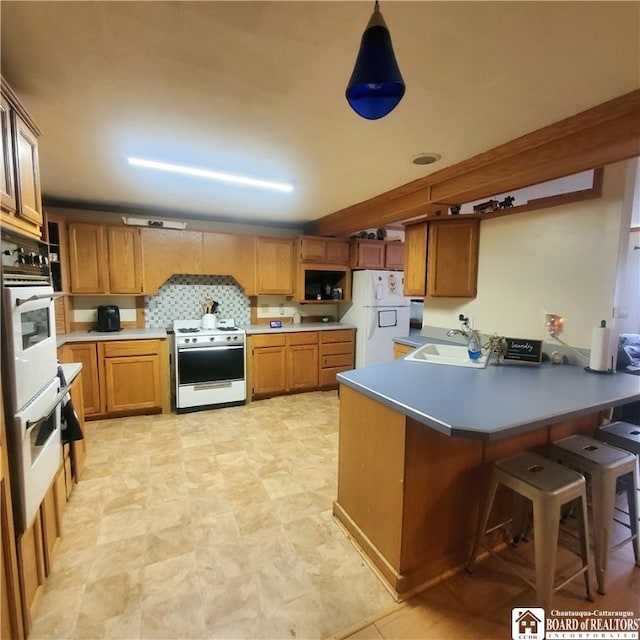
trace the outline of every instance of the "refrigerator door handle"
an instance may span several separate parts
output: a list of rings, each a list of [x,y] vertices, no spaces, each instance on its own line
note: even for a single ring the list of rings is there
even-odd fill
[[[377,309],[373,308],[369,308],[369,317],[370,319],[369,323],[369,327],[367,336],[367,340],[371,340],[371,339],[375,333],[377,321]]]

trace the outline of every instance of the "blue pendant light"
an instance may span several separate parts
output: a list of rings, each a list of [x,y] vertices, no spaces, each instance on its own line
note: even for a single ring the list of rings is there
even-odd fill
[[[360,48],[353,72],[346,90],[347,101],[357,114],[367,119],[374,120],[386,116],[398,105],[405,92],[405,85],[394,54],[389,31],[383,18],[376,0],[373,13],[362,37]]]

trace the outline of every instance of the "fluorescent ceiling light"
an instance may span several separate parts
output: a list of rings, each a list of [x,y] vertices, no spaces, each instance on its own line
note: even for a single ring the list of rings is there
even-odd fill
[[[289,184],[265,180],[251,178],[243,176],[171,164],[138,158],[132,157],[128,157],[128,161],[131,165],[184,174],[214,180],[279,191],[290,192],[293,190],[293,186]]]

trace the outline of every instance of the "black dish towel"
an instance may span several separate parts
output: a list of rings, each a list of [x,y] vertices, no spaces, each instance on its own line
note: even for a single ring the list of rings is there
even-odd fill
[[[82,440],[84,438],[79,420],[71,400],[70,394],[67,394],[62,401],[61,412],[61,441],[63,445],[74,441]]]

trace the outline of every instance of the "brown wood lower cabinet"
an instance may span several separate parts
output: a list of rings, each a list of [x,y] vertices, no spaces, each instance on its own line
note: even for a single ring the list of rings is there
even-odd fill
[[[42,526],[42,537],[44,556],[44,561],[45,575],[48,576],[52,572],[54,556],[62,539],[62,516],[66,503],[66,491],[64,485],[64,466],[61,465],[60,469],[45,496],[40,506],[40,511]]]
[[[400,358],[414,350],[416,347],[411,346],[398,343],[394,343],[393,348],[393,358]]]
[[[318,385],[318,332],[301,332],[299,333],[290,333],[286,335],[286,341],[287,351],[286,355],[287,363],[287,391],[303,391],[316,389]]]
[[[318,332],[300,332],[281,334],[260,334],[250,336],[249,345],[250,360],[249,365],[249,381],[252,398],[257,398],[316,389],[318,385]]]
[[[101,418],[111,415],[115,416],[132,415],[139,413],[153,413],[168,410],[169,402],[168,360],[166,340],[156,339],[142,339],[73,343],[67,343],[59,353],[60,362],[82,362],[83,366],[82,396],[85,416],[90,419]]]
[[[250,397],[255,399],[289,393],[337,387],[336,373],[353,368],[354,358],[354,338],[355,330],[351,329],[333,330],[288,332],[280,334],[254,334],[249,336],[248,360],[249,364],[248,387]]]
[[[26,635],[30,629],[34,613],[44,592],[45,574],[45,564],[41,514],[39,510],[34,520],[30,527],[18,537],[18,561],[21,578],[21,588],[24,624]]]
[[[340,329],[338,330],[320,332],[320,359],[319,382],[320,388],[330,388],[339,386],[336,379],[336,374],[354,368],[355,346],[354,348],[355,329]]]
[[[145,410],[162,410],[162,398],[160,368],[160,340],[133,340],[132,341],[106,342],[102,344],[106,412],[111,413],[134,412]]]

